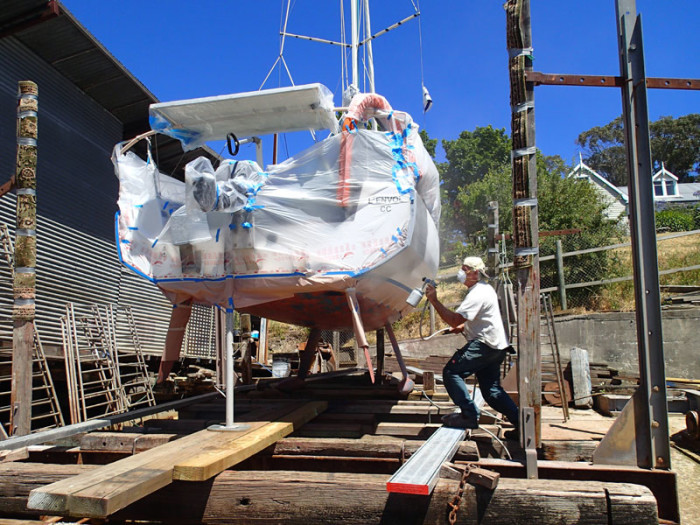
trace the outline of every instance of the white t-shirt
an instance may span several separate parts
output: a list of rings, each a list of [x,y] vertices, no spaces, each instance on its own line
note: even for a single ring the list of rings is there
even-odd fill
[[[490,284],[480,281],[473,285],[469,290],[465,298],[456,311],[466,320],[463,332],[468,341],[476,339],[495,349],[504,349],[509,346],[502,321],[496,292]]]

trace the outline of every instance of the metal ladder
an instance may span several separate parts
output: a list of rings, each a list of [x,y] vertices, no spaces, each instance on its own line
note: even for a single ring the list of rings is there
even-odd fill
[[[68,387],[72,424],[124,412],[126,408],[118,381],[118,370],[103,332],[94,316],[83,316],[77,323],[75,315],[75,309],[72,303],[66,305],[66,315],[61,318]]]
[[[33,432],[64,426],[64,422],[54,385],[46,357],[36,326],[32,325],[33,333],[32,377],[31,430]],[[0,438],[6,438],[13,433],[11,429],[6,430],[5,426],[9,425],[10,412],[12,408],[10,403],[12,374],[12,349],[1,349],[0,354],[0,402]]]
[[[117,342],[116,317],[112,305],[105,308],[105,313],[110,321],[109,325],[113,343],[114,354],[118,363],[120,383],[123,389],[126,402],[128,408],[140,406],[155,406],[156,403],[142,347],[131,306],[121,307],[133,347],[130,351],[121,349]]]

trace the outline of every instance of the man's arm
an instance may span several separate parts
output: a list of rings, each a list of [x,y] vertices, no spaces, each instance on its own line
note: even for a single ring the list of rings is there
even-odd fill
[[[459,327],[461,325],[465,322],[465,318],[460,314],[449,309],[439,301],[435,288],[431,284],[427,284],[425,292],[427,300],[431,303],[442,320],[453,328]]]

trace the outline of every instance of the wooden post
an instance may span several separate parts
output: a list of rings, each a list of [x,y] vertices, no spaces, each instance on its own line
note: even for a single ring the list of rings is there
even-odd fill
[[[20,81],[19,85],[17,123],[17,163],[15,177],[17,188],[17,199],[15,245],[13,328],[13,362],[12,371],[10,429],[12,435],[28,435],[31,430],[33,331],[35,314],[36,258],[36,190],[38,86],[32,81]]]
[[[534,84],[526,82],[525,74],[532,71],[532,43],[529,0],[508,0],[505,6],[507,14],[507,45],[509,52],[509,65],[511,92],[512,124],[513,216],[514,265],[517,280],[518,370],[519,401],[521,410],[521,429],[524,428],[522,409],[529,406],[534,410],[536,443],[540,444],[541,383],[540,330],[538,211],[537,206],[537,177],[534,108]]]
[[[562,245],[561,240],[556,240],[556,258],[558,282],[558,289],[561,308],[563,310],[568,310],[565,284],[565,280]]]
[[[499,257],[498,240],[497,242],[499,231],[499,209],[497,201],[491,201],[488,203],[487,218],[488,226],[487,235],[488,247],[487,266],[487,270],[489,277],[494,278],[497,276],[499,267]]]

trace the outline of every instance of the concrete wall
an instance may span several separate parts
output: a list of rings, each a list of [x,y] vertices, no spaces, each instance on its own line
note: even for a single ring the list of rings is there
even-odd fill
[[[588,350],[590,362],[607,364],[612,368],[636,374],[639,370],[636,337],[636,324],[634,311],[629,313],[605,313],[556,317],[555,322],[562,363],[567,363],[570,359],[570,348],[577,347]],[[700,378],[700,307],[664,309],[662,313],[662,325],[667,377],[689,378],[693,379]],[[418,358],[430,355],[451,356],[456,349],[464,345],[464,338],[460,335],[437,336],[429,341],[412,340],[400,342],[400,347],[404,356]]]
[[[556,319],[556,328],[562,361],[569,361],[569,349],[574,346],[589,350],[589,362],[602,362],[620,370],[637,373],[639,369],[636,336],[636,325],[634,312],[628,313],[604,313],[561,317]],[[667,377],[700,378],[700,307],[680,308],[662,310],[662,326]]]

